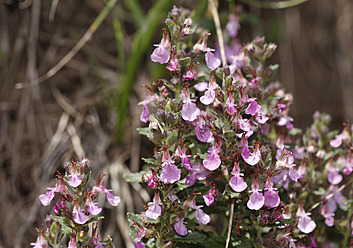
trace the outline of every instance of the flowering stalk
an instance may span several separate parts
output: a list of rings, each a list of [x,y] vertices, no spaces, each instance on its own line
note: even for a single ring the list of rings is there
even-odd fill
[[[162,247],[181,246],[186,243],[205,245],[209,243],[224,247],[225,239],[222,233],[227,233],[215,223],[231,218],[226,246],[229,240],[244,247],[300,247],[319,244],[338,244],[327,235],[323,235],[321,221],[325,226],[335,227],[340,236],[339,220],[344,221],[346,208],[346,198],[339,189],[353,170],[353,148],[351,140],[352,135],[348,126],[340,133],[329,133],[327,115],[314,113],[314,123],[306,133],[294,127],[293,120],[288,114],[293,97],[284,91],[279,83],[270,81],[278,66],[265,64],[277,47],[258,37],[248,44],[241,46],[236,38],[240,26],[238,16],[232,14],[226,27],[225,56],[226,62],[221,66],[220,50],[209,48],[208,39],[211,35],[207,30],[194,40],[193,32],[196,28],[188,11],[174,7],[167,18],[162,41],[152,53],[151,60],[165,65],[171,73],[170,79],[159,80],[147,87],[147,98],[140,103],[143,107],[141,121],[150,123],[148,127],[139,129],[140,133],[147,136],[155,145],[154,157],[145,159],[146,169],[141,180],[154,190],[153,202],[147,203],[145,212],[141,214],[128,214],[131,225],[130,230],[136,247]],[[234,206],[234,211],[229,216],[228,205]],[[350,223],[346,219],[343,226],[350,229]],[[348,246],[347,238],[343,246]],[[211,231],[205,226],[212,226]]]
[[[83,158],[82,161],[73,161],[65,164],[65,176],[57,171],[56,188],[48,188],[47,192],[39,196],[39,199],[44,206],[49,206],[53,200],[58,199],[53,207],[54,214],[47,216],[46,223],[46,228],[38,228],[39,235],[37,241],[30,244],[37,248],[56,247],[96,247],[100,248],[105,247],[112,247],[113,243],[111,237],[103,241],[99,241],[99,234],[97,231],[97,222],[104,217],[98,216],[102,210],[96,201],[99,193],[106,194],[108,202],[115,207],[120,203],[120,198],[112,194],[110,189],[105,189],[104,185],[101,181],[105,175],[101,173],[94,187],[90,190],[88,183],[91,178],[91,173],[88,169],[90,164],[89,159]],[[66,240],[68,240],[68,246],[65,245]]]

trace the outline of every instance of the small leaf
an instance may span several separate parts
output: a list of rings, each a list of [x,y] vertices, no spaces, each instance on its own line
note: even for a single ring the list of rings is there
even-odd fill
[[[191,243],[195,244],[200,243],[205,240],[207,236],[201,233],[195,231],[188,234],[188,235],[184,237],[177,235],[174,236],[173,239],[174,240],[178,242],[185,243]]]
[[[139,171],[141,172],[133,173],[132,173],[124,175],[125,180],[128,182],[133,182],[140,183],[144,182],[142,180],[142,175],[145,174],[149,174],[144,171]]]
[[[313,194],[320,196],[325,195],[325,189],[321,187],[317,190],[313,191]]]
[[[176,143],[177,141],[178,134],[177,130],[175,130],[167,137],[166,142],[169,147],[170,147]]]
[[[150,128],[146,127],[148,128],[137,128],[137,130],[139,133],[140,134],[145,136],[149,138],[149,139],[153,139],[154,136],[153,133]]]

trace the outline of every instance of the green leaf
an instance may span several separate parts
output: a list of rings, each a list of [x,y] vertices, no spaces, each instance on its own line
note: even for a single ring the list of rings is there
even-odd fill
[[[149,174],[145,171],[139,171],[141,172],[133,173],[132,173],[124,175],[125,180],[128,182],[132,182],[141,183],[143,182],[142,178],[143,174]]]
[[[167,137],[166,142],[169,147],[170,147],[175,144],[177,140],[178,134],[177,130],[175,130]]]
[[[183,243],[191,243],[195,244],[200,243],[205,240],[207,236],[199,232],[194,231],[194,232],[189,233],[188,235],[184,237],[177,235],[174,236],[173,239],[175,241]]]
[[[320,187],[320,188],[314,191],[313,190],[313,194],[320,196],[325,195],[325,191],[326,192],[324,188]]]
[[[143,161],[147,164],[151,164],[156,166],[160,166],[159,161],[158,163],[155,159],[151,158],[142,158]]]
[[[139,133],[140,134],[145,136],[150,139],[153,139],[154,136],[153,133],[150,128],[146,127],[147,128],[137,128],[137,130]]]

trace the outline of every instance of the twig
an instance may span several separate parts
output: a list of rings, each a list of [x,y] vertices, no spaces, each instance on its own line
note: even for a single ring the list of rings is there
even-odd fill
[[[241,0],[239,1],[259,8],[282,9],[292,7],[308,1],[309,0],[290,0],[286,1],[270,2],[266,2],[255,0]]]
[[[39,84],[52,77],[70,61],[81,49],[91,38],[92,36],[106,17],[118,0],[110,0],[105,7],[94,21],[86,32],[73,48],[54,66],[48,72],[41,76],[37,78],[28,81],[17,83],[14,88],[21,89],[31,87]]]
[[[231,203],[230,212],[228,228],[228,230],[226,244],[225,248],[228,248],[229,246],[231,236],[232,224],[233,222],[234,208],[235,199],[233,198]]]
[[[218,13],[214,0],[209,0],[209,2],[211,9],[212,14],[214,22],[216,27],[217,37],[219,44],[222,61],[223,66],[227,65],[226,64],[226,59],[224,45],[223,33],[222,32],[220,21]]]

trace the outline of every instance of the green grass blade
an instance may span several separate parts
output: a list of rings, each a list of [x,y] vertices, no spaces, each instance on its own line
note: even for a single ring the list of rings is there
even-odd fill
[[[139,68],[141,64],[143,58],[147,50],[151,45],[151,41],[156,29],[164,18],[166,14],[172,6],[173,0],[159,0],[149,11],[145,19],[143,24],[139,30],[138,30],[133,42],[132,48],[129,59],[127,64],[127,68],[126,72],[125,79],[122,86],[123,88],[121,92],[117,92],[117,96],[113,99],[118,101],[117,109],[118,107],[118,120],[117,124],[118,140],[121,141],[123,137],[123,131],[125,116],[127,111],[130,94],[133,85]]]

